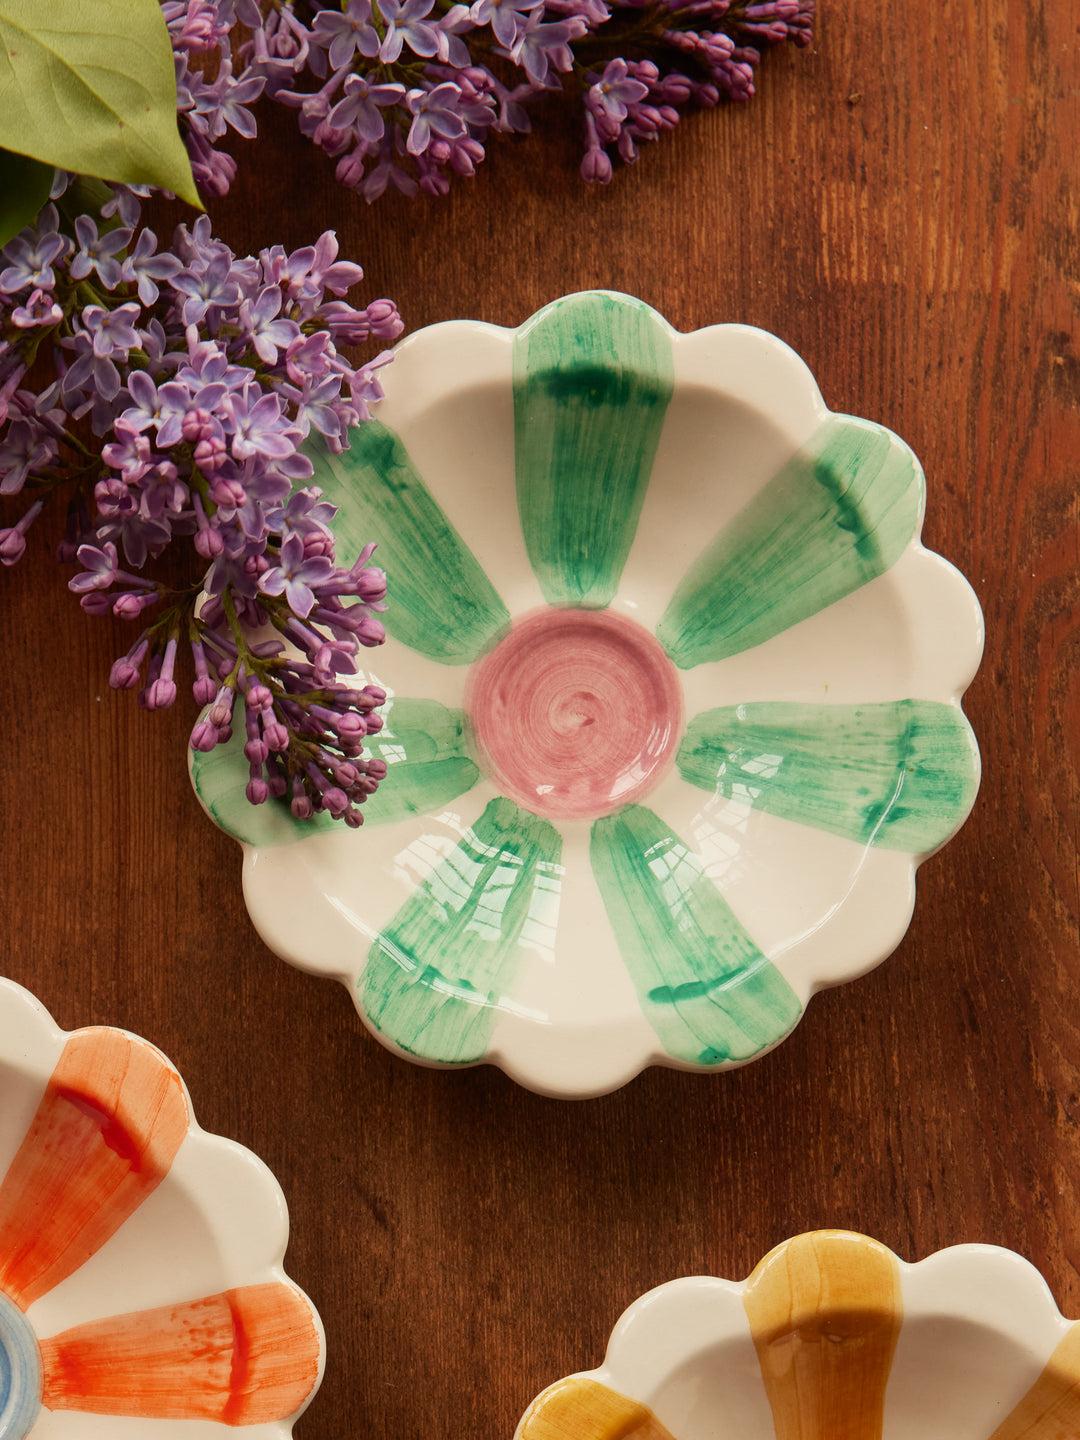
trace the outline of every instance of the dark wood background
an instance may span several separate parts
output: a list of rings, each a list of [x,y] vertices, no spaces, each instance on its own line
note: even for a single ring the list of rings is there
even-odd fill
[[[65,1028],[112,1022],[154,1040],[183,1071],[201,1125],[250,1146],[280,1178],[294,1226],[286,1267],[320,1308],[329,1338],[325,1384],[296,1431],[301,1440],[470,1435],[508,1438],[531,1396],[559,1375],[597,1364],[619,1312],[648,1287],[693,1272],[742,1278],[774,1243],[810,1227],[860,1228],[911,1261],[952,1243],[984,1240],[1017,1249],[1041,1268],[1065,1314],[1080,1316],[1080,961],[1077,833],[1080,785],[1080,12],[1059,0],[933,0],[856,5],[824,0],[814,48],[767,55],[752,104],[693,116],[602,191],[579,184],[577,122],[557,120],[527,141],[495,144],[479,174],[442,201],[388,199],[369,208],[334,184],[331,165],[296,135],[291,113],[264,113],[260,144],[241,148],[236,190],[212,211],[216,230],[238,250],[307,243],[331,225],[368,274],[367,296],[393,295],[410,328],[463,316],[514,326],[557,295],[592,286],[623,289],[653,304],[680,330],[733,319],[775,331],[809,362],[831,407],[884,422],[911,443],[928,473],[926,541],[970,577],[986,613],[987,655],[965,704],[984,754],[982,795],[961,835],[921,870],[914,923],[894,957],[865,979],[816,997],[794,1036],[766,1058],[726,1076],[649,1071],[612,1097],[575,1104],[536,1098],[488,1067],[451,1075],[408,1066],[367,1036],[344,987],[291,970],[256,939],[240,897],[240,851],[201,816],[185,777],[190,706],[151,716],[107,688],[107,669],[132,632],[82,615],[42,534],[3,584],[4,801],[0,821],[3,878],[0,970],[33,990]]]

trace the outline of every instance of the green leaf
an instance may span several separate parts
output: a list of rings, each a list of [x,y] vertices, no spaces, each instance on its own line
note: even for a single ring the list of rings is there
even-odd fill
[[[125,184],[144,184],[164,188],[202,209],[177,123],[174,61],[166,24],[157,0],[0,0],[0,146],[49,165]]]
[[[0,150],[0,246],[4,245],[30,223],[48,200],[55,168],[22,155]]]

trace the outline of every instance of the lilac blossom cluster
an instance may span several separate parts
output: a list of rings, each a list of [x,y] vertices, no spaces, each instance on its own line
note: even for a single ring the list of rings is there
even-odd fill
[[[582,98],[585,150],[580,173],[591,183],[611,180],[613,156],[631,163],[642,145],[673,128],[688,103],[711,108],[723,97],[743,102],[754,94],[754,75],[764,47],[791,41],[803,47],[811,42],[815,0],[474,0],[340,0],[165,0],[164,10],[176,54],[180,121],[198,185],[211,196],[227,192],[236,163],[218,144],[230,129],[247,138],[255,134],[254,102],[263,94],[297,110],[301,131],[336,161],[337,180],[372,201],[389,189],[445,195],[452,175],[473,175],[491,134],[529,131],[528,103],[550,92],[567,91]]]
[[[276,246],[242,259],[212,233],[206,216],[178,228],[168,251],[140,221],[140,198],[130,189],[97,187],[96,204],[86,207],[87,183],[59,175],[50,205],[0,252],[0,495],[31,499],[18,520],[0,531],[0,562],[14,565],[25,551],[28,530],[54,493],[68,496],[67,525],[59,557],[80,567],[69,583],[86,611],[140,622],[137,638],[109,675],[113,687],[134,689],[149,710],[170,706],[177,697],[177,664],[185,650],[192,656],[194,699],[204,711],[190,736],[193,748],[209,751],[242,727],[252,803],[283,796],[300,819],[321,810],[353,827],[362,821],[359,805],[385,775],[384,762],[363,756],[365,736],[379,731],[384,693],[373,684],[351,683],[360,649],[382,642],[385,577],[372,563],[370,545],[348,566],[335,561],[334,510],[311,484],[312,462],[300,447],[313,430],[337,453],[381,394],[377,373],[390,351],[354,368],[338,348],[397,337],[403,327],[393,302],[379,299],[358,310],[344,297],[363,277],[359,266],[339,258],[333,231],[291,254]],[[175,578],[181,556],[190,575]]]

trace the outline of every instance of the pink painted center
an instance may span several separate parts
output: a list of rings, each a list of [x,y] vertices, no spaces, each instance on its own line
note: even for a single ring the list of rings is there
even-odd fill
[[[674,666],[656,639],[637,623],[611,612],[550,608],[525,616],[472,670],[467,701],[480,762],[506,796],[530,811],[551,818],[594,818],[611,812],[649,790],[667,769],[682,728],[682,695]]]

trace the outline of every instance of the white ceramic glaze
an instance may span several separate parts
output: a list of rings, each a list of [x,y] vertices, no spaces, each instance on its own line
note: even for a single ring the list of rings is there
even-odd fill
[[[553,303],[516,331],[467,321],[436,325],[403,341],[385,375],[386,401],[343,456],[316,455],[316,481],[338,506],[342,561],[375,538],[389,579],[388,640],[361,679],[386,687],[385,727],[370,748],[390,766],[361,831],[294,822],[285,808],[247,806],[240,744],[192,760],[193,782],[207,812],[244,845],[244,894],[258,933],[287,961],[346,983],[365,1022],[389,1048],[427,1065],[497,1064],[523,1085],[554,1096],[589,1096],[618,1088],[648,1064],[719,1070],[760,1056],[790,1032],[815,990],[859,977],[895,949],[910,922],[916,866],[956,831],[975,800],[980,762],[959,701],[982,656],[982,616],[971,588],[952,566],[920,545],[924,477],[912,452],[884,427],[829,412],[806,365],[775,336],[733,324],[682,334],[629,296],[590,292]],[[632,760],[635,723],[651,746],[641,775]],[[568,609],[582,639],[569,652],[558,625]],[[531,625],[551,642],[523,654],[518,640]]]
[[[1074,1323],[1063,1318],[1039,1272],[1016,1253],[988,1245],[963,1245],[944,1250],[908,1265],[865,1235],[834,1231],[811,1233],[777,1247],[744,1283],[700,1276],[673,1281],[642,1296],[618,1319],[601,1366],[557,1382],[537,1397],[518,1425],[515,1440],[611,1440],[629,1433],[644,1440],[927,1440],[1062,1440],[1080,1433],[1080,1352]]]
[[[196,1125],[183,1081],[162,1054],[142,1039],[106,1026],[63,1033],[35,999],[11,981],[0,979],[0,1437],[17,1440],[203,1440],[234,1432],[257,1440],[285,1440],[322,1379],[324,1343],[319,1315],[282,1269],[289,1222],[282,1192],[268,1168],[251,1152]]]

